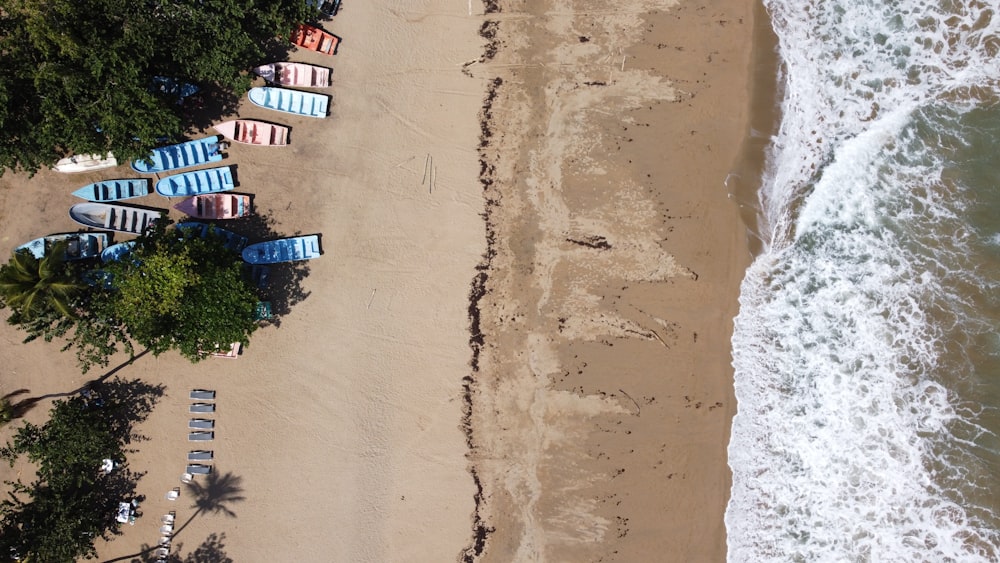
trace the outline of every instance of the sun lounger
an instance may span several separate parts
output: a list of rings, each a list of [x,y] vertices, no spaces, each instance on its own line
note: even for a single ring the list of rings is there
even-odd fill
[[[193,451],[189,451],[187,459],[190,461],[212,461],[213,457],[213,451],[199,450],[195,450]]]
[[[206,403],[195,403],[190,405],[189,412],[192,413],[215,413],[215,405]]]
[[[195,389],[190,392],[190,399],[199,401],[214,400],[215,398],[215,391],[211,390]]]
[[[189,441],[210,441],[214,439],[214,432],[190,432],[189,435]]]
[[[197,418],[199,419],[190,419],[189,424],[189,429],[210,430],[214,428],[214,420]]]
[[[187,465],[187,472],[196,475],[206,475],[211,473],[212,467],[207,465],[197,464]]]

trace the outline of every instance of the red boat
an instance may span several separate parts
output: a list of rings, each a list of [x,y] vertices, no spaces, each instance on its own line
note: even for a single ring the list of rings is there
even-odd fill
[[[319,28],[305,24],[299,24],[292,33],[290,39],[292,43],[301,47],[329,55],[334,55],[341,39]]]

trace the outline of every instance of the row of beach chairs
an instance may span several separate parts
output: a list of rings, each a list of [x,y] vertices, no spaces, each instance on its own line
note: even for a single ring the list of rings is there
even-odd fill
[[[214,454],[212,450],[193,450],[188,453],[188,464],[185,473],[182,477],[182,481],[190,482],[194,475],[206,475],[211,473],[212,467],[206,464],[212,462]],[[193,402],[188,409],[190,414],[212,414],[216,413],[215,390],[194,389],[190,393],[190,398]],[[214,438],[215,420],[202,417],[190,419],[188,424],[189,434],[189,441],[198,442],[212,441]]]

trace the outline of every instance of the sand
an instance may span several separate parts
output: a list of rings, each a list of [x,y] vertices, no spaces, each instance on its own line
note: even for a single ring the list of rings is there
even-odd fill
[[[213,359],[192,365],[175,354],[115,358],[111,366],[82,375],[57,343],[20,344],[22,334],[2,325],[0,359],[6,367],[0,390],[44,398],[24,419],[44,422],[49,400],[101,377],[148,384],[156,406],[138,428],[128,469],[139,473],[144,516],[98,550],[102,561],[126,561],[158,541],[161,514],[175,510],[179,529],[171,549],[180,558],[239,562],[526,561],[722,561],[726,552],[722,516],[729,488],[725,451],[734,405],[728,345],[739,280],[748,258],[738,211],[723,185],[745,134],[751,14],[747,3],[725,0],[698,7],[649,0],[495,3],[377,0],[348,3],[325,28],[344,37],[336,57],[293,51],[290,60],[335,67],[331,116],[324,120],[285,116],[242,103],[237,115],[291,125],[291,145],[285,148],[231,146],[225,163],[237,166],[238,191],[253,194],[256,213],[281,235],[321,233],[324,256],[306,264],[298,295],[271,292],[280,322],[260,329],[238,360]],[[75,187],[103,178],[137,176],[124,168],[83,174],[4,175],[0,180],[0,254],[43,234],[78,230],[66,214]],[[214,477],[195,480],[215,501],[199,508],[193,490],[179,483],[187,452],[188,391],[194,387],[217,390]],[[0,468],[2,479],[27,475],[31,467]],[[166,199],[152,196],[135,203],[166,208]],[[9,439],[15,426],[0,428],[0,441]],[[178,501],[163,495],[181,486]]]

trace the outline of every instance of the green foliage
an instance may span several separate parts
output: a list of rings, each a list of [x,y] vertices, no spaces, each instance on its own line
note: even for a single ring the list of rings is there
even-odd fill
[[[8,483],[13,488],[6,499],[0,503],[0,548],[6,555],[11,549],[23,556],[30,555],[35,561],[70,562],[77,558],[95,555],[93,542],[96,537],[106,537],[113,523],[108,515],[113,513],[115,498],[109,495],[109,477],[97,471],[103,458],[124,459],[123,445],[112,420],[114,415],[111,410],[88,407],[80,397],[55,402],[48,421],[42,427],[28,423],[18,430],[12,442],[0,449],[0,456],[12,465],[23,455],[37,466],[37,479],[28,486],[20,482]]]
[[[221,345],[226,346],[234,342],[248,343],[250,334],[257,328],[254,312],[257,299],[254,288],[247,283],[242,274],[243,263],[238,253],[226,248],[222,237],[213,234],[206,238],[186,237],[176,229],[165,230],[161,225],[157,230],[140,238],[129,258],[107,266],[106,270],[113,275],[112,290],[107,293],[109,315],[119,320],[136,343],[157,354],[173,348],[192,361],[200,360]]]
[[[16,251],[8,263],[0,267],[0,300],[14,311],[17,318],[29,322],[33,319],[48,319],[52,322],[57,322],[58,317],[75,317],[73,307],[74,299],[86,286],[76,276],[65,260],[66,243],[62,242],[52,246],[41,260],[26,250]]]
[[[259,63],[269,45],[288,35],[293,24],[315,13],[303,0],[149,0],[141,2],[121,0],[0,0],[0,52],[4,53],[4,64],[0,66],[0,167],[33,172],[66,154],[114,152],[120,160],[145,156],[160,136],[178,136],[185,126],[176,100],[151,89],[153,76],[165,76],[217,89],[235,99],[249,87],[248,68]]]

